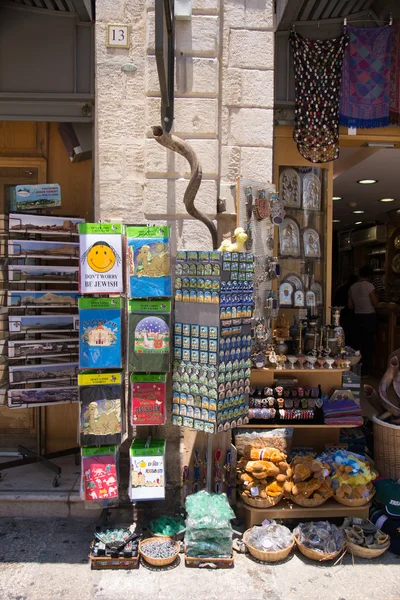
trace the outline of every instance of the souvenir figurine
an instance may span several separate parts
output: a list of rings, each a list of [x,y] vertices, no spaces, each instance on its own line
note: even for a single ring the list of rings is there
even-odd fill
[[[219,251],[224,252],[241,252],[245,243],[247,239],[247,233],[240,227],[235,229],[234,233],[235,243],[228,240],[224,240],[220,246]]]

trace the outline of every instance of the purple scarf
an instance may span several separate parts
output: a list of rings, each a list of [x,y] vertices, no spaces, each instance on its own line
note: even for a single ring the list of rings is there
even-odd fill
[[[390,72],[392,41],[392,28],[388,25],[377,28],[359,28],[347,26],[350,42],[345,53],[341,89],[340,112],[340,124],[348,127],[365,128],[375,128],[389,125],[389,108]]]

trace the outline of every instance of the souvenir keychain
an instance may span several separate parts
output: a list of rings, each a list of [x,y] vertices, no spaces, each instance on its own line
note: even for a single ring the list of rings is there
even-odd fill
[[[232,454],[230,450],[228,450],[226,456],[224,468],[225,473],[224,480],[226,488],[226,493],[228,498],[230,498],[232,490],[231,483],[231,468]]]
[[[220,448],[217,448],[215,452],[214,459],[215,473],[214,482],[215,480],[215,485],[214,489],[215,493],[220,494],[222,491],[222,478],[221,467],[220,462],[222,453]]]
[[[187,465],[186,464],[183,468],[183,472],[182,476],[183,482],[183,498],[185,502],[187,495],[188,497],[189,489],[188,485],[189,473],[189,469]]]
[[[262,221],[270,216],[270,201],[266,198],[264,189],[260,189],[262,190],[258,190],[258,195],[255,202],[254,211],[254,216],[258,221]]]

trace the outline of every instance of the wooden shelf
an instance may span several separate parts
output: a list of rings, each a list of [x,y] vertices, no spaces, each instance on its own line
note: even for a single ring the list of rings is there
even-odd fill
[[[284,498],[274,507],[265,509],[252,507],[242,502],[240,504],[240,511],[244,518],[247,529],[255,525],[260,525],[264,519],[300,519],[311,518],[324,520],[330,518],[337,518],[349,516],[364,518],[368,518],[371,502],[361,507],[350,507],[342,505],[331,498],[326,501],[323,505],[316,507],[303,507],[289,502]]]
[[[318,368],[312,369],[308,368],[302,369],[294,369],[288,368],[280,370],[276,369],[269,369],[265,367],[261,369],[252,369],[252,373],[265,373],[272,374],[270,373],[276,374],[274,373],[281,374],[293,374],[295,375],[309,373],[327,373],[329,374],[346,372],[349,369],[343,368],[344,369],[334,368],[330,369],[324,368]]]
[[[256,429],[269,428],[287,428],[308,429],[312,430],[319,429],[336,429],[347,428],[345,429],[356,427],[354,426],[335,425],[317,424],[286,424],[283,422],[280,424],[253,424],[249,423],[245,425],[241,425],[236,427],[237,429],[252,428]]]

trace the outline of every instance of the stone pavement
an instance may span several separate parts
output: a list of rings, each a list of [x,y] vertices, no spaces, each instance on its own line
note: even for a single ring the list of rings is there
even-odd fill
[[[349,555],[337,566],[314,563],[296,553],[287,562],[277,565],[261,565],[244,555],[235,555],[235,569],[214,571],[184,568],[183,562],[174,570],[152,571],[142,566],[136,571],[91,571],[87,557],[95,521],[74,519],[24,519],[2,518],[0,522],[0,599],[5,600],[223,600],[378,600],[400,600],[400,557],[387,553],[382,557],[370,562],[356,558],[354,567]]]

